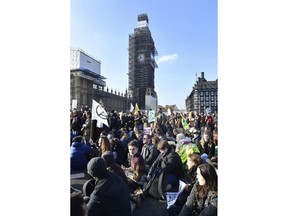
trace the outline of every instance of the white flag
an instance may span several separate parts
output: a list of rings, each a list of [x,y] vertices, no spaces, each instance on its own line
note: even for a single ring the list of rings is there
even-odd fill
[[[92,106],[92,116],[91,120],[97,120],[97,127],[101,128],[103,125],[104,124],[109,127],[108,120],[107,122],[108,115],[107,113],[101,105],[94,100],[93,99]]]
[[[167,116],[170,116],[171,115],[171,111],[169,107]]]
[[[131,113],[134,109],[134,107],[132,103],[130,105],[130,111]]]

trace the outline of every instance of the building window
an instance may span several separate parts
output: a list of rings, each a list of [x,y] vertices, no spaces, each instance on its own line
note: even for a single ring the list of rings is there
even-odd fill
[[[209,97],[204,98],[207,100],[205,101],[209,101]]]
[[[214,92],[212,90],[211,92],[211,96],[214,96]]]
[[[209,94],[208,90],[207,92],[206,90],[205,95],[208,96]]]
[[[211,101],[214,101],[214,97],[211,97]]]
[[[203,96],[203,92],[200,92],[200,95]]]
[[[202,101],[200,104],[201,108],[202,107],[204,106]]]
[[[203,101],[205,99],[202,97],[200,97],[200,101]]]

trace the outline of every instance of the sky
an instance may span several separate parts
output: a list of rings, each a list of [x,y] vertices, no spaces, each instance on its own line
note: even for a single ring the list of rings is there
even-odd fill
[[[129,44],[128,39],[128,35],[134,32],[137,25],[137,15],[143,13],[147,13],[149,20],[149,26],[158,54],[155,59],[159,66],[155,70],[155,90],[158,96],[158,105],[175,105],[180,109],[185,109],[185,100],[191,92],[196,80],[196,76],[201,76],[201,72],[205,72],[205,78],[209,81],[218,79],[217,62],[217,0],[183,0],[181,3],[173,0],[151,0],[143,1],[127,0],[123,1],[115,0],[71,0],[70,3],[70,46],[74,48],[80,48],[96,59],[101,61],[101,74],[106,78],[106,85],[111,88],[124,93],[128,86],[128,50]]]

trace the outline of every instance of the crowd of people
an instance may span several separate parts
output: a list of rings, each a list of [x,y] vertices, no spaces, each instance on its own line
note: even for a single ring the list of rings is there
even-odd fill
[[[107,115],[109,126],[104,125],[100,128],[93,128],[93,120],[91,120],[91,110],[87,106],[81,110],[71,109],[70,114],[70,156],[71,172],[85,171],[92,177],[83,186],[82,192],[71,190],[71,215],[87,215],[91,216],[100,215],[133,215],[133,209],[138,207],[141,211],[141,203],[147,195],[162,202],[167,201],[166,192],[178,192],[180,182],[185,182],[185,187],[170,206],[165,214],[169,216],[203,215],[209,216],[217,215],[218,185],[217,181],[218,157],[218,118],[217,113],[201,113],[191,112],[182,114],[172,112],[169,116],[163,113],[161,108],[158,109],[153,122],[148,122],[148,113],[139,111],[126,113],[118,113],[113,110]]]

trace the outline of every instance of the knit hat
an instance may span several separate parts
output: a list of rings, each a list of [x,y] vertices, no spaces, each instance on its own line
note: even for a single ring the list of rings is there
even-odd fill
[[[201,155],[202,163],[207,163],[212,165],[212,163],[209,157],[206,153],[204,153]]]
[[[75,136],[72,140],[72,142],[81,142],[82,140],[82,136]]]
[[[105,160],[107,168],[108,167],[110,167],[115,161],[113,153],[110,151],[105,151],[102,155],[101,157]]]
[[[207,158],[208,160],[208,155],[205,153],[204,152],[201,156],[202,161],[205,162],[206,162]]]
[[[102,179],[106,176],[107,172],[107,169],[106,164],[103,158],[99,157],[94,157],[88,162],[87,166],[87,170],[88,174],[89,174],[93,177],[98,177],[96,178]]]

